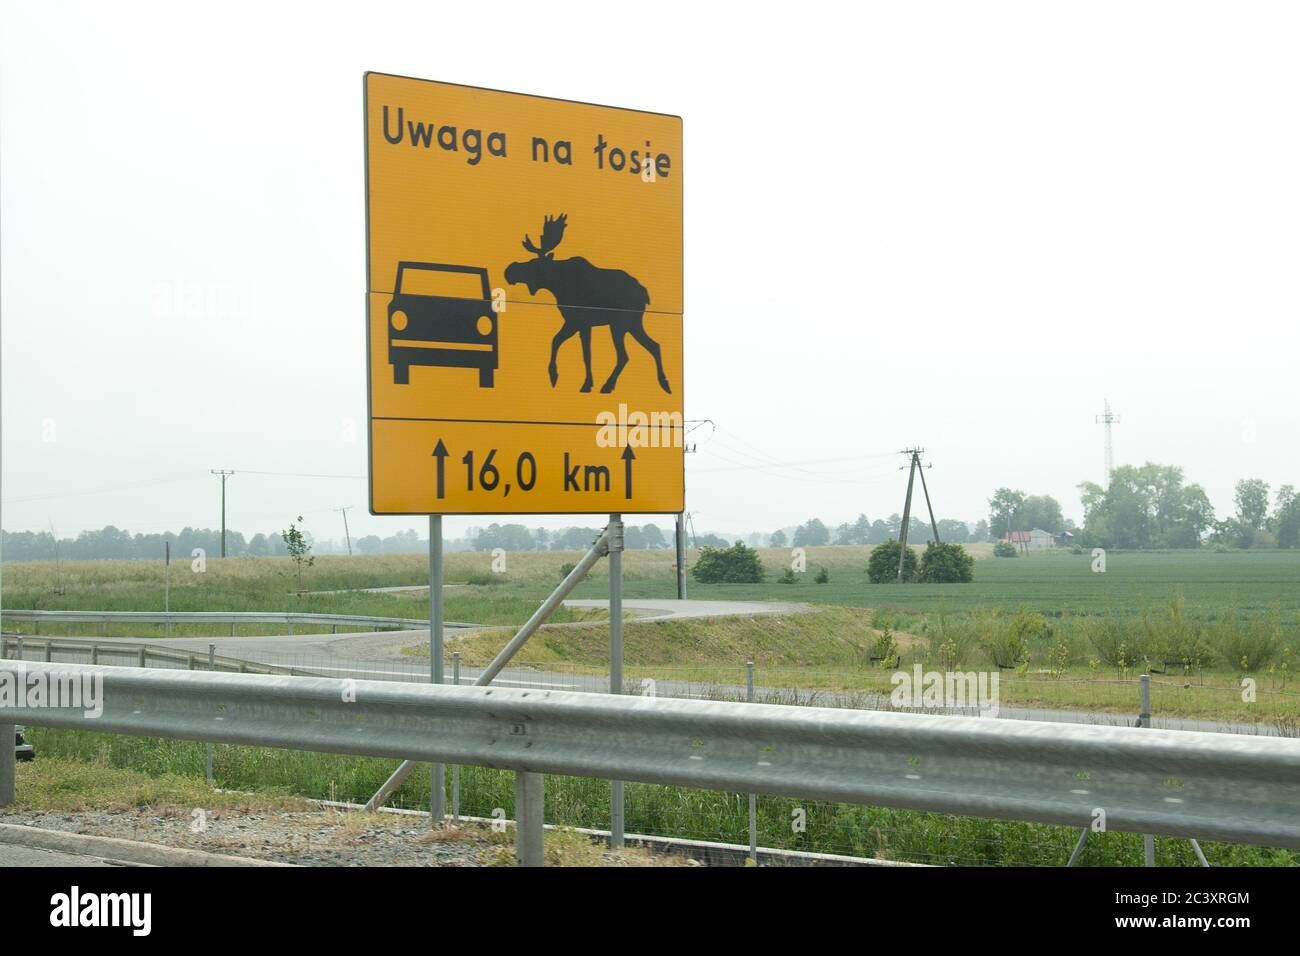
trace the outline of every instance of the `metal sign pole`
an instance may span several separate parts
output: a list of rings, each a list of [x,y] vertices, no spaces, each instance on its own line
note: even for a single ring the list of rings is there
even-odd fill
[[[685,517],[684,512],[679,512],[676,517],[676,529],[675,538],[677,573],[677,598],[683,601],[686,597],[686,540]]]
[[[430,515],[429,521],[430,639],[430,683],[439,684],[444,683],[443,666],[444,627],[443,598],[443,540],[441,515]],[[438,828],[442,826],[445,816],[445,764],[437,763],[431,766],[431,827]]]
[[[609,528],[610,624],[610,693],[620,695],[623,691],[623,653],[622,580],[623,524],[620,513],[610,514]],[[624,796],[623,781],[611,781],[611,806],[610,845],[612,849],[624,846]]]
[[[170,557],[170,542],[165,542],[164,589],[164,611],[166,616],[165,627],[165,634],[169,637],[171,631],[169,611],[169,579]]]

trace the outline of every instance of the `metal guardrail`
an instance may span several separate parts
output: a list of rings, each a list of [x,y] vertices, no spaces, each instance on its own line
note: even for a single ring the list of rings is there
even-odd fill
[[[315,613],[221,612],[163,612],[0,609],[0,622],[14,621],[71,623],[228,624],[232,627],[239,624],[279,624],[287,626],[292,635],[294,626],[368,627],[374,630],[393,629],[429,629],[429,620],[371,616]],[[471,627],[475,625],[462,622],[445,622],[450,627]]]
[[[81,711],[21,706],[0,711],[0,722],[490,767],[517,771],[520,862],[539,861],[541,853],[541,774],[547,773],[891,807],[1088,828],[1102,809],[1109,830],[1300,848],[1300,740],[1169,731],[741,703],[455,686],[41,664],[0,660],[0,677],[103,675],[103,716],[88,720]]]
[[[291,676],[317,676],[317,672],[307,668],[262,663],[211,653],[199,653],[117,639],[82,639],[62,637],[58,639],[0,636],[0,659],[29,660],[51,662],[54,654],[85,654],[91,665],[150,667],[160,661],[190,670],[200,670],[263,674],[283,674]],[[123,665],[122,658],[128,659],[130,663]]]

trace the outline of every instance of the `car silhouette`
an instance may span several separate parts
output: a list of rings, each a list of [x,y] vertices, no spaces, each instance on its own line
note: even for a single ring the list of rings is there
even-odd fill
[[[493,309],[487,269],[469,266],[415,262],[399,262],[393,296],[388,308],[389,361],[393,366],[394,385],[408,384],[411,365],[478,369],[480,387],[492,388],[498,363],[498,339],[497,316]]]
[[[15,726],[15,756],[17,761],[29,761],[35,758],[34,748],[25,740],[24,729],[22,726]]]

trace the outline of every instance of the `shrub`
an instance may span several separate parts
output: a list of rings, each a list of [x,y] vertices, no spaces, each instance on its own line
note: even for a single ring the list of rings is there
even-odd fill
[[[793,569],[787,567],[778,579],[778,583],[790,585],[793,585],[796,581]]]
[[[692,575],[699,583],[757,583],[763,581],[763,571],[757,551],[738,541],[730,548],[703,547],[700,552],[691,570]]]
[[[1013,668],[1029,660],[1031,641],[1049,632],[1049,626],[1041,615],[1021,609],[1004,624],[996,614],[985,618],[981,630],[981,646],[993,664],[1001,669]]]
[[[819,568],[819,570],[814,578],[815,583],[820,584],[824,584],[829,583],[830,577],[828,569],[824,566]]]
[[[575,568],[575,564],[571,562],[564,562],[560,568],[560,576],[561,580],[567,577]]]
[[[870,583],[887,583],[897,580],[901,545],[899,541],[891,539],[874,548],[869,558],[867,572]],[[916,579],[918,564],[915,551],[908,547],[903,562],[903,580],[907,583]]]
[[[938,544],[931,542],[926,548],[921,559],[918,580],[927,583],[968,583],[972,581],[975,563],[974,558],[959,544]]]
[[[1215,647],[1224,665],[1244,673],[1262,671],[1279,658],[1283,647],[1280,606],[1275,604],[1265,618],[1252,620],[1248,625],[1241,625],[1235,607],[1228,608],[1217,618],[1215,630]]]
[[[873,662],[877,662],[883,667],[891,668],[898,667],[899,647],[890,628],[887,624],[874,643],[870,655]]]
[[[1003,541],[999,541],[994,546],[993,551],[994,557],[1007,558],[1013,558],[1018,557],[1019,553],[1018,549],[1011,542]]]

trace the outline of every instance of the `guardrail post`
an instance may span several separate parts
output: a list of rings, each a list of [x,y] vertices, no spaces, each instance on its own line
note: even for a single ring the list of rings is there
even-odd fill
[[[214,782],[214,744],[210,741],[206,743],[205,764],[205,776],[206,782],[211,786]],[[215,670],[215,644],[210,642],[208,645],[208,670],[211,672]]]
[[[517,842],[517,864],[522,867],[540,867],[544,865],[544,776],[539,773],[517,771],[515,779]]]
[[[609,563],[610,593],[609,606],[610,628],[610,693],[623,694],[622,552],[624,547],[623,524],[620,513],[610,514],[609,527]],[[611,785],[611,800],[610,849],[620,849],[624,844],[624,785],[622,780],[612,780]]]
[[[453,824],[459,824],[460,790],[460,765],[453,765],[451,773],[451,811]],[[460,651],[452,651],[453,685],[460,685]]]
[[[16,800],[16,726],[11,723],[0,723],[0,807],[11,805]]]
[[[758,845],[757,838],[756,793],[749,793],[748,798],[748,818],[749,830],[750,858],[757,866],[758,858],[757,849]],[[747,690],[746,701],[750,703],[754,702],[754,661],[748,661],[746,665],[746,672]]]
[[[196,660],[194,654],[189,654],[187,663],[188,665],[188,670],[192,671],[196,669]]]
[[[429,515],[429,566],[430,680],[431,684],[442,684],[444,680],[444,657],[443,530],[442,515]],[[446,776],[445,764],[433,763],[430,770],[430,826],[435,829],[443,827],[445,822]]]
[[[7,639],[3,637],[0,637],[0,659],[5,659],[7,656]]]
[[[141,668],[147,668],[147,647],[141,646],[138,651],[138,666]]]
[[[91,665],[98,665],[99,661],[99,649],[97,644],[92,644],[91,649]]]
[[[50,639],[45,642],[44,655],[44,662],[52,662],[52,657],[53,643]]]
[[[19,636],[16,640],[16,660],[25,660],[24,641],[23,637]]]
[[[291,619],[287,619],[287,634],[292,637],[294,633],[293,625],[293,621]]]
[[[230,635],[232,638],[236,636],[236,623],[232,620],[230,624]]]
[[[1140,711],[1138,723],[1138,727],[1149,728],[1151,724],[1150,683],[1150,678],[1148,674],[1141,674],[1140,679]],[[1154,837],[1150,834],[1143,834],[1144,856],[1144,867],[1155,867],[1155,860]]]

